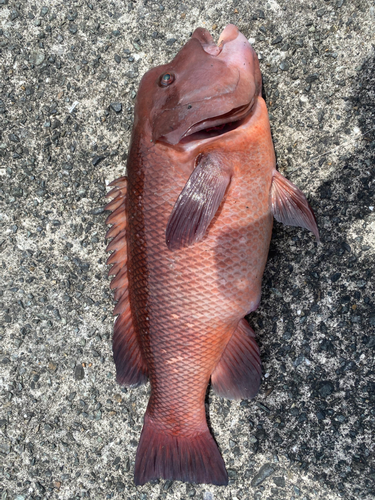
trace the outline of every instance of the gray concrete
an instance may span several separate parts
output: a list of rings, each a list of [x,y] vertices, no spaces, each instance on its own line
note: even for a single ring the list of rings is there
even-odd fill
[[[375,314],[373,281],[375,244],[374,155],[374,5],[363,0],[205,1],[75,1],[49,0],[45,2],[0,0],[1,222],[1,379],[0,498],[13,500],[50,498],[213,499],[369,499],[375,497],[374,430],[375,373],[373,363]],[[209,407],[212,428],[232,478],[227,488],[162,482],[135,488],[133,481],[134,457],[150,388],[127,390],[116,386],[111,352],[112,302],[105,260],[105,215],[102,210],[107,183],[124,173],[136,91],[141,75],[152,66],[170,60],[197,26],[205,26],[217,36],[228,22],[237,24],[259,53],[280,171],[305,191],[316,213],[323,244],[318,247],[309,232],[276,225],[265,275],[261,308],[249,318],[259,339],[265,376],[259,396],[252,402],[228,402],[210,394]]]

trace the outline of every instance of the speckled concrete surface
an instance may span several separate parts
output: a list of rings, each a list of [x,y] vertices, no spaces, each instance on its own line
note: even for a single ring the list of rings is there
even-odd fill
[[[375,497],[374,432],[375,377],[373,352],[375,346],[374,263],[375,242],[374,157],[375,147],[374,76],[375,11],[373,2],[361,0],[205,1],[58,1],[0,0],[0,97],[1,251],[0,410],[0,499],[191,499],[370,499]],[[208,403],[212,428],[229,470],[230,482],[227,488],[160,481],[137,488],[133,482],[134,457],[150,388],[127,390],[116,386],[111,352],[112,302],[106,265],[104,196],[107,183],[124,173],[134,102],[139,79],[148,68],[171,59],[197,26],[206,26],[216,37],[228,22],[235,23],[252,42],[260,57],[279,169],[306,193],[317,216],[323,244],[318,247],[310,233],[276,224],[265,275],[261,308],[249,318],[259,340],[265,376],[259,396],[254,401],[230,402],[210,395]]]

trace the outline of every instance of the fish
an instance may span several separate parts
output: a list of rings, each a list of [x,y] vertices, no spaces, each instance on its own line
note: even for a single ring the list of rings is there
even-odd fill
[[[116,303],[114,310],[113,354],[118,384],[133,387],[150,382],[151,392],[135,459],[134,481],[137,486],[158,478],[226,486],[228,477],[222,456],[206,421],[205,398],[209,384],[218,396],[231,399],[249,399],[257,395],[261,381],[261,359],[254,332],[244,317],[258,308],[261,294],[261,282],[267,258],[274,218],[284,224],[306,228],[320,238],[314,214],[303,193],[276,170],[276,162],[266,103],[262,96],[262,78],[256,52],[236,26],[230,24],[223,30],[216,44],[207,29],[198,28],[170,63],[150,69],[141,79],[134,109],[134,121],[127,163],[126,175],[112,182],[108,197],[112,199],[105,208],[112,212],[106,222],[111,226],[107,232],[111,283]]]

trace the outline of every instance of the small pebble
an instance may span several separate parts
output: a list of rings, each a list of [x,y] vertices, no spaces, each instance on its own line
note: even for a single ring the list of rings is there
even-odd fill
[[[74,374],[74,378],[79,381],[84,379],[84,375],[85,375],[83,366],[82,365],[78,365],[75,367]]]
[[[9,140],[16,143],[20,142],[20,140],[18,136],[16,134],[12,133],[8,135],[9,139]]]
[[[289,67],[289,66],[288,62],[284,61],[280,63],[279,68],[283,71],[288,71]]]
[[[92,165],[95,166],[96,166],[106,157],[102,156],[94,156],[92,160]]]
[[[110,104],[111,109],[117,113],[120,113],[122,110],[122,104],[117,102],[113,103]]]
[[[32,51],[29,58],[29,62],[34,65],[37,66],[41,65],[44,62],[45,58],[45,53],[41,51]]]
[[[283,39],[282,36],[278,35],[274,40],[272,40],[271,44],[274,45],[281,43]]]
[[[253,487],[257,487],[258,486],[263,482],[270,476],[272,475],[275,469],[271,466],[272,465],[268,463],[264,465],[263,465],[259,471],[253,478],[251,482],[251,486]]]

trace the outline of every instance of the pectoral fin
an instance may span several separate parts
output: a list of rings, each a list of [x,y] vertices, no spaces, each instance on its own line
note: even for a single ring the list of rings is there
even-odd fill
[[[276,171],[273,177],[271,188],[271,201],[272,213],[277,221],[287,225],[302,227],[311,231],[316,237],[319,242],[320,240],[319,233],[314,214],[304,194],[292,183]]]
[[[167,245],[170,250],[177,250],[191,245],[201,240],[221,203],[231,178],[231,171],[230,167],[223,166],[219,158],[212,155],[202,156],[198,159],[198,163],[177,200],[171,214],[166,230],[166,241]]]

